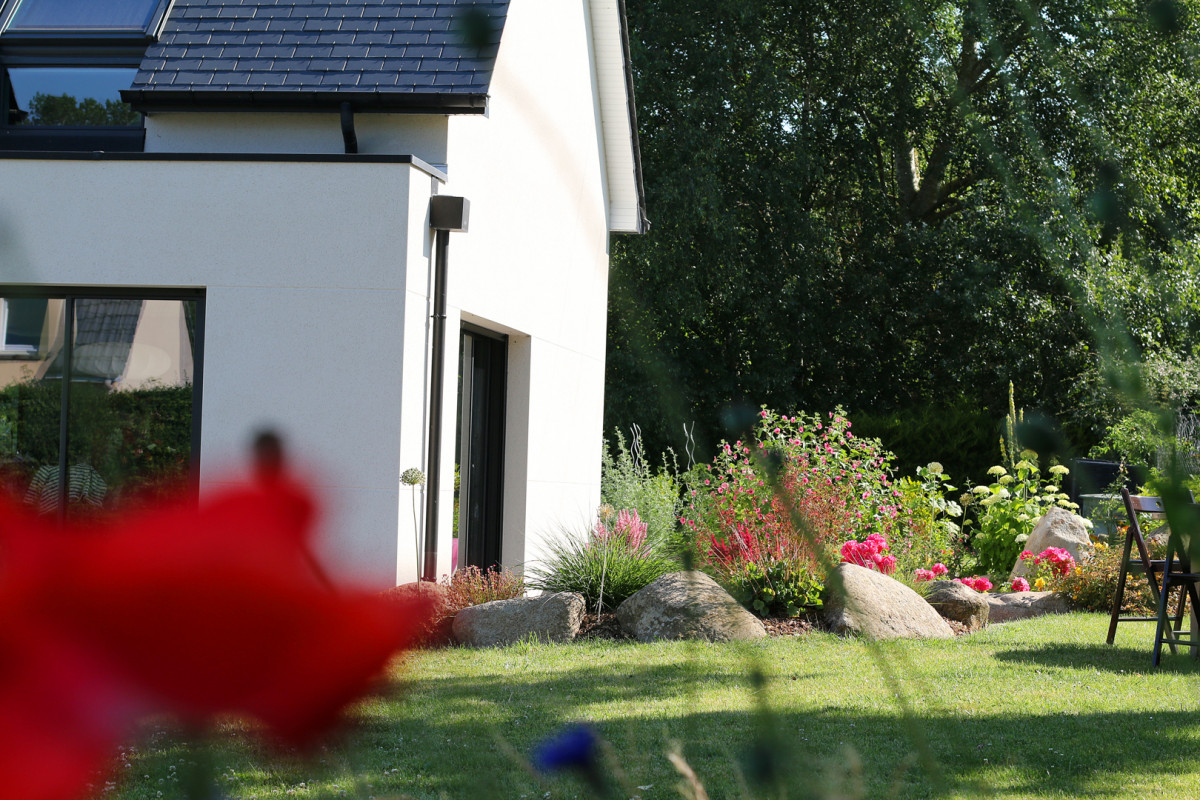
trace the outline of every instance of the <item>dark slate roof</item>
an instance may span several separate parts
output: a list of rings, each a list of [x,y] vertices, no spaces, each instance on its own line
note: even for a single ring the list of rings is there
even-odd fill
[[[357,110],[399,110],[442,113],[482,113],[509,0],[176,0],[157,43],[149,47],[131,88],[121,95],[140,110],[265,107],[299,109],[336,105],[349,100]]]

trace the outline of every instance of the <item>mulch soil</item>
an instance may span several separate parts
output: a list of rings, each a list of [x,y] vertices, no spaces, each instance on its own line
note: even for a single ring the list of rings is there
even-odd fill
[[[632,637],[622,631],[614,613],[599,614],[586,614],[576,638],[580,640],[596,640],[632,641]],[[816,614],[810,614],[795,618],[766,618],[760,619],[770,636],[774,637],[793,636],[801,636],[823,628]],[[946,621],[954,631],[956,636],[968,635],[971,631],[962,623],[947,619]]]

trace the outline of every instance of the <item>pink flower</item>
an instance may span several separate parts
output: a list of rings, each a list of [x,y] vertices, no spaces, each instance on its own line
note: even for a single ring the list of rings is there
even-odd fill
[[[917,569],[915,572],[915,580],[918,582],[923,582],[932,581],[934,577],[934,571],[923,569]]]
[[[933,576],[940,576],[944,575],[948,573],[948,568],[943,564],[939,562],[934,564],[931,571]]]
[[[1012,580],[1011,590],[1015,592],[1025,592],[1030,591],[1030,586],[1027,580],[1022,577],[1018,577]]]

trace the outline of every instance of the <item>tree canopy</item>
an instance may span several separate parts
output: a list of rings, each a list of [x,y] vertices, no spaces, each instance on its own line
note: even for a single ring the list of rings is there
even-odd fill
[[[871,0],[627,0],[650,233],[617,241],[612,263],[606,421],[610,428],[641,424],[652,447],[680,444],[679,425],[695,420],[702,449],[723,435],[722,412],[737,404],[884,413],[958,404],[1002,410],[1011,379],[1025,403],[1074,423],[1079,437],[1097,434],[1078,399],[1081,376],[1097,374],[1104,351],[1140,358],[1158,351],[1189,357],[1200,330],[1200,75],[1200,0]]]

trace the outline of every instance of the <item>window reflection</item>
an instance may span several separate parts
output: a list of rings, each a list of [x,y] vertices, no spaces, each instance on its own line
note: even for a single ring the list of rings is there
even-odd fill
[[[6,69],[6,80],[8,87],[8,124],[38,126],[84,126],[93,127],[136,126],[141,124],[141,115],[120,99],[120,90],[131,87],[137,69],[121,68],[34,67],[20,68]]]
[[[0,485],[38,512],[90,516],[158,501],[186,480],[191,462],[196,300],[56,297],[39,299],[40,306],[26,306],[23,317],[10,313],[18,298],[7,299],[9,331],[15,323],[28,338],[32,309],[42,309],[36,345],[21,351],[0,351]]]

